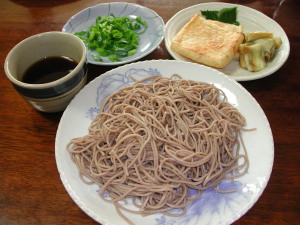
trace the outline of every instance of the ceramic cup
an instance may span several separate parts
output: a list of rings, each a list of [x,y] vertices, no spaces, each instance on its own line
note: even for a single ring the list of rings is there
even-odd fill
[[[87,77],[86,52],[86,48],[83,42],[79,38],[74,35],[63,32],[54,31],[38,34],[30,37],[22,41],[13,48],[7,55],[4,66],[6,75],[13,85],[16,90],[36,109],[43,112],[58,112],[64,110],[71,100],[86,83]],[[46,57],[50,57],[52,56],[65,56],[72,59],[78,63],[76,67],[73,70],[63,77],[52,82],[40,84],[31,84],[22,82],[22,77],[27,69],[36,62]]]

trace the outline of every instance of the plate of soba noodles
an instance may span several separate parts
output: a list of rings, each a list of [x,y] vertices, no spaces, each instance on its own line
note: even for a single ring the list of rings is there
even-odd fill
[[[171,60],[153,60],[127,64],[111,70],[99,76],[84,87],[74,98],[64,112],[58,127],[55,144],[55,153],[57,166],[63,185],[74,202],[90,217],[101,224],[148,224],[159,225],[170,224],[174,225],[181,224],[230,224],[242,217],[256,202],[263,192],[268,182],[272,170],[274,155],[274,145],[272,133],[267,117],[258,103],[247,90],[234,80],[217,70],[194,63]]]

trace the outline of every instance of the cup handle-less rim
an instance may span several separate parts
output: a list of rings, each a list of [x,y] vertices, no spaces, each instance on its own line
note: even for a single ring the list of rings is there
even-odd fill
[[[14,47],[8,54],[5,60],[4,67],[6,75],[11,82],[15,85],[25,88],[32,89],[41,89],[46,88],[57,85],[66,81],[79,72],[86,62],[87,58],[87,51],[84,43],[81,39],[76,36],[75,35],[64,32],[57,31],[53,31],[51,32],[47,32],[34,35],[27,38],[23,40]],[[25,83],[16,79],[16,78],[10,75],[11,74],[9,70],[9,60],[11,56],[14,52],[17,47],[34,38],[43,36],[47,36],[49,35],[64,35],[69,37],[75,39],[82,48],[82,56],[76,67],[68,74],[65,76],[57,80],[48,83],[40,84],[33,84]]]

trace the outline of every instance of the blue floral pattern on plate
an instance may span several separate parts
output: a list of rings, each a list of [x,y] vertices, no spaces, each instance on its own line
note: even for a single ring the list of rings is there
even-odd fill
[[[99,110],[100,106],[104,99],[105,99],[113,92],[123,87],[131,85],[135,82],[132,78],[135,78],[136,80],[140,80],[147,77],[152,76],[161,76],[161,73],[156,69],[151,68],[147,69],[140,69],[132,68],[127,71],[123,74],[118,73],[114,73],[110,74],[103,78],[98,88],[97,87],[96,107],[92,107],[87,111],[86,116],[87,118],[94,119],[95,117],[99,112]]]
[[[218,192],[212,188],[205,190],[200,196],[200,197],[190,204],[187,208],[186,214],[180,217],[171,217],[162,215],[156,216],[156,225],[179,225],[194,224],[193,221],[200,221],[200,218],[208,218],[207,221],[203,220],[201,224],[211,224],[211,218],[218,219],[224,218],[224,214],[230,211],[234,212],[241,203],[247,204],[251,197],[253,193],[252,188],[237,181],[227,181],[225,180],[219,184],[218,188],[223,191],[228,190],[235,190],[235,192],[225,194]],[[217,224],[221,224],[225,221],[219,220],[221,221],[213,221]],[[191,190],[191,195],[195,194],[196,191]]]

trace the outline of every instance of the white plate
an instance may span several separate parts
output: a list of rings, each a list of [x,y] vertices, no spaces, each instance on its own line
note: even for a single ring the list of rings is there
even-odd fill
[[[224,68],[219,70],[237,81],[245,81],[259,79],[272,74],[278,70],[286,61],[290,52],[290,44],[287,35],[279,24],[264,14],[254,9],[245,6],[233,4],[212,2],[213,3],[205,3],[192,6],[184,9],[175,14],[166,24],[165,33],[165,45],[168,51],[174,59],[185,61],[190,61],[190,60],[174,52],[169,48],[172,40],[185,24],[190,20],[193,15],[200,13],[200,10],[219,10],[223,8],[234,7],[238,7],[238,14],[237,19],[243,27],[245,32],[261,31],[270,32],[277,36],[281,37],[282,41],[282,45],[276,52],[275,56],[265,69],[257,72],[251,72],[240,67],[238,61],[234,60]]]
[[[165,24],[161,17],[154,11],[148,8],[135,4],[123,2],[115,2],[111,3],[98,4],[92,7],[87,8],[83,10],[71,17],[63,27],[62,31],[67,32],[73,34],[80,31],[84,30],[88,30],[91,25],[96,23],[94,22],[98,16],[102,16],[102,17],[110,15],[111,13],[118,17],[127,17],[133,19],[137,17],[141,17],[148,24],[148,28],[145,33],[141,34],[139,37],[139,46],[136,54],[126,57],[122,58],[122,62],[112,62],[107,59],[107,57],[102,57],[104,62],[98,62],[94,60],[92,55],[94,51],[88,51],[87,57],[87,61],[92,64],[101,65],[119,65],[135,61],[153,52],[162,41],[164,32]]]
[[[222,182],[222,187],[230,187],[238,190],[230,194],[220,194],[211,189],[204,191],[200,197],[189,206],[186,215],[179,217],[169,217],[159,213],[145,217],[135,214],[123,213],[137,224],[170,224],[174,225],[181,224],[229,224],[236,220],[249,210],[258,199],[265,188],[270,176],[273,164],[274,148],[272,133],[267,119],[262,109],[253,97],[238,83],[217,70],[194,63],[171,60],[155,60],[129,64],[119,67],[99,76],[82,89],[72,101],[63,114],[57,132],[55,147],[55,153],[57,165],[64,186],[72,198],[81,209],[98,222],[104,224],[126,224],[116,212],[112,203],[105,202],[99,198],[97,185],[89,185],[82,183],[79,177],[77,168],[71,160],[66,148],[67,143],[73,138],[85,135],[92,119],[98,113],[101,102],[115,90],[132,83],[131,76],[140,79],[152,75],[160,75],[168,77],[175,73],[180,74],[182,78],[212,83],[225,92],[230,103],[236,107],[245,117],[247,121],[247,128],[257,127],[257,131],[243,132],[242,135],[249,155],[250,165],[249,172],[234,182]]]

